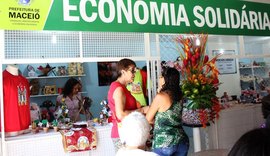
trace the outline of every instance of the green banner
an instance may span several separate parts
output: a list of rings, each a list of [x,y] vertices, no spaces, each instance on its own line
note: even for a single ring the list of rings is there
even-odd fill
[[[0,14],[1,22],[0,29],[31,30],[52,30],[75,31],[96,31],[119,32],[139,32],[162,33],[203,33],[214,34],[239,35],[270,36],[270,22],[269,18],[270,14],[270,4],[266,4],[250,2],[231,0],[183,0],[179,1],[171,0],[97,0],[53,0],[49,1],[31,0],[0,0]]]

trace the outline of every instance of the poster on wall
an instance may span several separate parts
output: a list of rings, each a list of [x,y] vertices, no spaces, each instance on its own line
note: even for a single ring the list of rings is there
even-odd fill
[[[221,75],[222,74],[233,74],[237,73],[236,66],[236,59],[234,58],[219,58],[218,60],[217,58],[216,65]],[[224,55],[235,55],[235,51],[233,50],[214,50],[212,51],[214,56],[221,54]]]
[[[116,68],[117,62],[99,62],[97,63],[98,69],[98,78],[99,86],[107,86],[111,84],[111,82],[115,81],[117,76]]]

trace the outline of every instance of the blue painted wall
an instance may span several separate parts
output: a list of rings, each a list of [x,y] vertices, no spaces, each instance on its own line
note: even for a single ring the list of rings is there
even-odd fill
[[[100,104],[101,101],[107,97],[107,93],[109,88],[109,86],[99,86],[98,79],[98,75],[97,62],[91,62],[89,63],[84,63],[84,71],[86,76],[81,77],[81,82],[82,80],[83,87],[82,91],[88,93],[84,93],[83,96],[87,96],[91,98],[93,101],[92,105],[90,109],[90,110],[94,116],[95,117],[99,117],[99,114],[102,108]],[[39,79],[39,81],[41,86],[46,85],[56,85],[57,88],[62,88],[67,80],[70,78],[68,76],[67,78],[63,78],[43,79]],[[43,97],[33,97],[29,100],[40,105],[46,100],[51,100],[54,104],[56,101],[56,97],[58,96],[47,96]],[[21,64],[17,66],[19,67],[19,69],[24,76],[28,78],[28,75],[27,64]],[[31,64],[35,70],[36,74],[36,76],[43,74],[37,69],[40,65],[44,67],[47,64]],[[138,61],[136,63],[138,67],[142,67],[147,64],[146,63],[145,61]],[[67,67],[68,66],[67,62],[66,64],[50,64],[51,67],[65,66]],[[49,76],[53,76],[55,75],[51,72]],[[3,69],[5,69],[7,65],[3,65]],[[56,67],[55,72],[57,72],[57,68]]]

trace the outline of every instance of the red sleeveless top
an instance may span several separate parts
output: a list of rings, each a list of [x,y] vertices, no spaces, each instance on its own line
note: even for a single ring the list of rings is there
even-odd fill
[[[115,109],[115,102],[113,98],[113,94],[116,89],[116,88],[120,87],[122,88],[124,92],[126,97],[125,110],[133,110],[137,109],[136,102],[136,100],[126,88],[127,87],[118,82],[112,82],[109,89],[108,94],[108,101],[110,109],[112,113],[112,121],[113,125],[111,133],[111,137],[114,138],[119,138],[119,136],[117,122],[121,122],[118,118],[117,120]]]

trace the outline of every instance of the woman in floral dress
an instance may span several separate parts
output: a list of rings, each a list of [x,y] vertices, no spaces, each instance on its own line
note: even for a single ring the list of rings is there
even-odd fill
[[[179,84],[180,82],[180,73],[174,68],[167,68],[163,73],[160,79],[163,83],[161,87],[160,91],[153,100],[153,101],[146,115],[147,120],[151,123],[154,123],[153,142],[152,148],[154,152],[161,156],[187,156],[189,147],[189,142],[188,137],[185,132],[182,126],[182,118],[181,120],[182,112],[182,94],[181,89]]]

